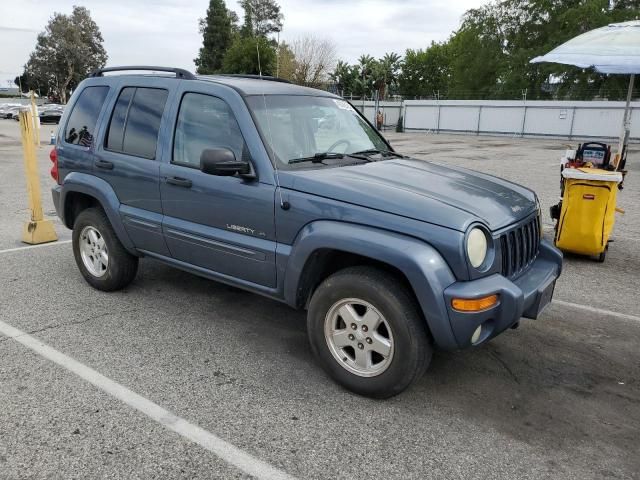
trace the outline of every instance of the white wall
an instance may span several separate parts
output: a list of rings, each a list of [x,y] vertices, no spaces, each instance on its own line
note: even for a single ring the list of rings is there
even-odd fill
[[[384,126],[389,128],[397,125],[398,120],[401,110],[401,102],[380,101],[379,104],[379,108],[382,112],[384,117]],[[375,116],[377,112],[375,110],[375,102],[371,101],[364,101],[364,115],[371,123],[375,125]],[[351,103],[359,110],[362,111],[362,101],[355,100]]]
[[[403,103],[405,118],[404,122],[406,130],[421,130],[444,131],[467,133],[565,137],[614,139],[620,135],[624,106],[624,102],[532,101],[480,101],[448,100],[444,101],[426,100],[408,100]],[[631,140],[640,141],[640,102],[632,102]],[[388,111],[393,107],[387,106]]]

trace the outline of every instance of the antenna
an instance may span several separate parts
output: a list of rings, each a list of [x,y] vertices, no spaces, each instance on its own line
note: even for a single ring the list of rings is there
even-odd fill
[[[268,153],[271,152],[271,157],[273,158],[274,176],[277,191],[279,196],[280,206],[283,210],[288,210],[290,207],[290,203],[284,200],[282,194],[282,190],[280,184],[277,160],[273,152],[273,139],[267,105],[266,98],[264,91],[264,84],[262,84],[263,89],[262,94],[263,102],[265,111],[265,115],[269,137]],[[259,40],[260,38],[256,29],[255,35],[256,41],[256,49],[257,53],[258,69],[260,80],[263,80],[259,47]],[[247,8],[251,9],[251,5],[247,4]]]
[[[256,43],[257,57],[259,73],[260,78],[262,81],[262,73],[260,57],[259,46],[259,39],[256,35]],[[264,93],[263,91],[263,95],[264,97]]]

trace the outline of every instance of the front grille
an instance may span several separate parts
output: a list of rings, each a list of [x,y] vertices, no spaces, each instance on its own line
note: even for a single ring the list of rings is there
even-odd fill
[[[503,234],[500,239],[502,254],[502,272],[505,277],[514,277],[523,272],[536,258],[539,252],[540,238],[540,225],[537,215],[534,219],[530,220]]]

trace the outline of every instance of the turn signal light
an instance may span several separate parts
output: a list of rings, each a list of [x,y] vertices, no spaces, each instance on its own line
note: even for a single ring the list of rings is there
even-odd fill
[[[466,299],[454,298],[451,303],[453,308],[458,311],[465,312],[476,312],[486,310],[494,306],[498,303],[499,296],[497,294],[493,294],[488,296],[476,299]]]

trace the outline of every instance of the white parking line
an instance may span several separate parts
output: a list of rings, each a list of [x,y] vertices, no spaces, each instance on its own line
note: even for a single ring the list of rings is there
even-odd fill
[[[45,344],[36,338],[0,320],[0,333],[15,340],[41,356],[75,374],[103,391],[142,413],[158,423],[206,449],[225,461],[257,479],[272,480],[293,480],[293,477],[227,442],[219,437],[184,419],[177,416],[169,411],[87,366]]]
[[[65,244],[68,244],[72,242],[72,240],[61,240],[63,241],[58,241],[41,244],[36,245],[32,245],[1,250],[0,249],[0,254],[7,253],[15,252],[24,250],[28,250],[38,248],[48,247]]]
[[[609,310],[593,307],[591,306],[578,304],[554,299],[551,303],[563,306],[579,310],[587,311],[593,313],[610,316],[622,319],[640,322],[640,317],[628,314],[625,314]]]

